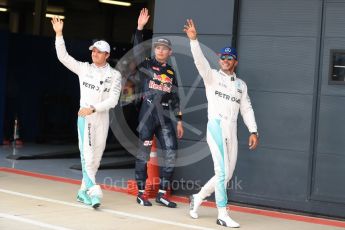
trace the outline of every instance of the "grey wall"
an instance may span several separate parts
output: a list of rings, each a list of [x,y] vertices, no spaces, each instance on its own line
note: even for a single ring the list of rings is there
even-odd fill
[[[345,206],[345,185],[344,181],[345,169],[345,145],[344,116],[345,110],[344,106],[345,98],[345,85],[329,85],[328,81],[330,61],[330,49],[340,49],[345,50],[345,1],[326,0],[324,8],[324,31],[322,35],[322,49],[320,67],[320,82],[319,86],[320,90],[319,104],[317,141],[315,153],[314,165],[315,169],[313,174],[314,182],[312,189],[312,198],[326,203],[326,201],[340,203]]]
[[[329,57],[330,49],[345,49],[345,43],[340,40],[344,38],[344,3],[340,1],[300,0],[279,1],[269,0],[241,0],[238,39],[238,46],[240,58],[239,75],[248,83],[261,133],[261,145],[256,153],[250,153],[244,148],[240,153],[236,173],[243,181],[243,189],[231,192],[230,200],[271,206],[344,217],[345,213],[344,198],[344,180],[342,176],[345,172],[344,163],[344,142],[343,119],[341,115],[344,111],[344,86],[328,86]],[[244,137],[244,126],[240,125],[239,138]]]
[[[240,61],[238,72],[241,77],[248,83],[256,113],[261,136],[261,145],[257,152],[251,153],[245,147],[240,153],[236,172],[244,182],[243,189],[234,191],[230,199],[245,202],[249,200],[265,200],[253,202],[260,204],[273,205],[277,202],[286,202],[285,207],[292,208],[293,203],[303,202],[309,198],[310,170],[311,145],[310,141],[312,137],[314,100],[315,100],[314,89],[317,81],[319,36],[322,7],[322,0],[292,0],[286,1],[262,0],[242,0],[240,4],[240,13],[238,39],[238,46]],[[241,124],[239,138],[245,141],[244,128]]]
[[[239,67],[236,73],[247,83],[255,112],[260,134],[260,147],[255,151],[249,151],[247,146],[248,132],[241,119],[239,121],[239,157],[233,180],[240,182],[240,186],[230,189],[230,200],[232,201],[345,217],[345,185],[343,177],[345,173],[345,145],[344,112],[345,94],[344,85],[328,85],[329,49],[345,49],[345,2],[338,0],[289,0],[285,1],[267,0],[241,0],[237,9],[234,1],[222,0],[211,1],[203,0],[196,5],[194,0],[180,0],[174,1],[162,0],[156,2],[155,11],[154,36],[184,36],[182,28],[186,18],[193,18],[197,25],[200,41],[215,52],[226,44],[230,44],[232,37],[236,36],[239,55]],[[186,94],[193,91],[193,97],[188,101],[184,121],[204,132],[199,136],[187,130],[184,140],[180,141],[180,161],[184,161],[187,154],[195,154],[204,156],[186,166],[176,168],[174,179],[195,180],[202,185],[213,175],[213,163],[204,139],[207,119],[206,108],[189,113],[191,107],[205,104],[204,87],[202,82],[195,82],[197,73],[190,56],[186,54],[181,55],[177,54],[175,58],[181,77],[182,88]],[[178,193],[193,193],[198,187],[191,189],[178,189]],[[185,145],[198,145],[198,150],[190,151]],[[239,13],[238,22],[233,20],[234,11]],[[168,15],[172,12],[178,12],[172,21]],[[211,60],[214,56],[205,49]],[[189,51],[188,40],[184,44]],[[237,28],[237,33],[233,34],[233,28]]]

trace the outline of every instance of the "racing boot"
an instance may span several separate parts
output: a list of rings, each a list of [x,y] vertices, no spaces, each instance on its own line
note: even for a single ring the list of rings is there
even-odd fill
[[[77,201],[78,201],[87,205],[91,205],[92,204],[91,199],[87,193],[87,191],[85,190],[80,189],[78,192],[77,197]]]
[[[176,208],[177,204],[174,202],[170,201],[166,194],[166,191],[160,190],[157,195],[156,198],[156,202],[170,208]]]
[[[152,206],[152,204],[148,199],[148,198],[144,192],[145,191],[139,191],[137,197],[136,202],[137,200],[137,203],[143,206]]]
[[[96,209],[100,206],[101,202],[101,201],[100,197],[96,196],[92,196],[91,199],[91,206],[95,209]]]
[[[218,208],[218,218],[216,222],[219,225],[232,228],[239,228],[240,226],[241,225],[231,219],[227,212],[226,207],[222,207]]]
[[[198,214],[197,211],[199,207],[202,203],[203,201],[198,194],[194,194],[189,197],[190,213],[189,211],[190,216],[194,219],[197,219],[198,218]]]

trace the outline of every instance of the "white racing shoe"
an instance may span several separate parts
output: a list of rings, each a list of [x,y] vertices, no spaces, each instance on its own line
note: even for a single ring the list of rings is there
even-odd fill
[[[189,215],[190,213],[191,218],[196,219],[198,219],[199,215],[198,217],[198,213],[191,210],[190,209]]]
[[[240,224],[231,219],[229,216],[225,216],[223,217],[218,217],[217,221],[215,222],[219,225],[232,228],[239,228],[240,226]]]
[[[91,203],[92,201],[91,206],[95,209],[97,209],[101,204],[101,199],[99,197],[95,196],[94,196],[92,197],[91,198]]]
[[[197,219],[198,218],[198,214],[197,211],[199,207],[202,203],[203,201],[199,196],[198,194],[194,194],[189,197],[190,207],[190,213],[189,211],[190,216],[194,219]]]

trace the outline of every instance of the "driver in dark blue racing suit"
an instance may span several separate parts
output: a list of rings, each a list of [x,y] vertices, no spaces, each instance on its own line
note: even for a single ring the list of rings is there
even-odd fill
[[[170,39],[161,38],[154,42],[154,48],[155,56],[152,58],[144,58],[143,46],[140,44],[143,40],[143,35],[142,31],[149,18],[148,10],[144,8],[141,11],[138,20],[138,26],[135,34],[134,43],[134,53],[138,66],[142,87],[142,102],[139,115],[139,122],[138,129],[140,142],[137,157],[135,171],[135,176],[139,192],[137,197],[137,201],[140,205],[147,206],[153,205],[147,198],[144,192],[145,188],[145,182],[147,178],[147,162],[149,159],[154,134],[157,138],[163,151],[164,162],[160,169],[160,186],[158,194],[156,198],[156,202],[171,208],[176,208],[176,203],[170,201],[166,194],[166,192],[169,187],[175,163],[177,146],[177,141],[176,136],[179,138],[183,137],[182,115],[180,108],[180,101],[177,90],[178,85],[175,73],[171,66],[166,63],[172,52]],[[172,120],[177,119],[177,136],[175,132]]]

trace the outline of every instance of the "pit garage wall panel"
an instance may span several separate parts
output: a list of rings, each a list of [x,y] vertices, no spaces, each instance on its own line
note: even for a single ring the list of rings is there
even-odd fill
[[[248,150],[248,133],[247,129],[243,123],[242,119],[239,119],[238,138],[239,136],[239,152],[236,170],[234,175],[236,180],[241,182],[241,187],[231,191],[230,200],[245,202],[245,198],[241,199],[237,197],[250,196],[259,199],[282,201],[298,201],[303,202],[307,199],[308,179],[308,171],[310,130],[311,122],[310,117],[312,113],[311,106],[305,106],[312,103],[312,95],[306,95],[252,91],[251,95],[253,104],[260,129],[260,147],[255,151]],[[298,115],[289,111],[299,111]]]
[[[247,146],[248,132],[242,122],[239,123],[239,141],[240,145],[238,163],[235,173],[243,182],[243,190],[232,191],[231,200],[244,202],[250,196],[255,203],[259,204],[261,199],[265,199],[266,205],[271,205],[276,202],[286,203],[280,207],[290,207],[292,203],[304,202],[308,197],[309,176],[311,151],[310,146],[312,123],[314,92],[315,82],[317,78],[317,56],[319,25],[322,7],[322,1],[314,0],[301,1],[297,0],[282,1],[266,0],[241,0],[240,5],[239,32],[238,41],[239,61],[238,76],[247,82],[256,116],[260,135],[260,148],[256,151],[249,151]]]
[[[236,196],[252,196],[261,199],[283,201],[295,201],[304,202],[306,198],[307,188],[305,181],[308,179],[308,170],[305,166],[305,162],[308,161],[308,153],[294,150],[285,150],[262,147],[255,152],[248,150],[248,146],[241,145],[239,149],[238,162],[234,180],[241,181],[241,186],[230,192],[230,200],[236,200]]]
[[[198,33],[201,34],[210,34],[214,35],[216,34],[231,35],[232,33],[233,20],[234,0],[217,0],[213,1],[205,0],[173,0],[175,1],[167,0],[158,0],[155,4],[154,19],[155,17],[154,26],[154,34],[158,33],[175,34],[184,34],[183,27],[187,19],[192,19],[197,23]]]
[[[344,126],[345,122],[344,116],[345,112],[344,103],[345,105],[345,85],[329,85],[328,82],[330,62],[330,49],[337,49],[345,50],[345,18],[344,14],[345,8],[345,2],[332,0],[325,2],[325,29],[323,43],[322,67],[321,72],[322,73],[321,86],[320,104],[318,124],[318,139],[315,160],[315,168],[313,176],[314,182],[312,189],[312,198],[319,201],[337,203],[341,204],[345,207],[345,185],[344,181],[345,169],[345,130]]]
[[[306,37],[308,36],[315,37],[319,31],[319,19],[322,6],[322,0],[289,0],[285,1],[265,0],[240,0],[240,17],[239,32],[241,36],[268,36],[291,37]]]
[[[183,116],[185,133],[183,139],[193,141],[205,141],[206,135],[207,113],[207,102],[204,88],[180,87],[181,108],[184,114]],[[186,93],[184,96],[181,91],[181,90]]]
[[[291,151],[295,151],[307,153],[309,151],[310,131],[311,122],[310,117],[312,113],[310,106],[305,106],[312,103],[312,96],[308,94],[308,96],[296,94],[277,93],[252,91],[251,96],[252,104],[255,109],[255,114],[257,118],[258,127],[260,127],[260,147],[261,147]],[[239,118],[238,135],[240,145],[247,146],[248,140],[248,131],[241,118]],[[299,111],[298,114],[291,112],[292,111]],[[282,160],[277,158],[277,164]],[[290,170],[288,167],[283,170]]]
[[[238,38],[240,61],[238,73],[248,84],[261,135],[261,146],[256,152],[249,151],[245,145],[247,132],[244,126],[240,122],[239,133],[240,145],[238,163],[235,173],[237,177],[243,181],[243,189],[230,191],[230,199],[234,201],[284,208],[344,217],[345,209],[343,202],[344,189],[340,175],[344,175],[344,168],[340,167],[344,151],[341,143],[345,143],[341,116],[333,117],[344,113],[343,105],[344,100],[332,96],[345,96],[343,87],[328,85],[328,78],[329,46],[339,44],[334,48],[344,47],[343,29],[339,29],[341,36],[335,37],[335,29],[329,28],[332,24],[339,25],[344,16],[339,9],[339,2],[332,8],[325,4],[325,18],[322,22],[322,13],[323,1],[319,0],[289,1],[279,2],[271,0],[256,1],[252,0],[242,0],[240,6],[239,34]],[[321,61],[322,82],[319,111],[315,109],[315,102],[319,93],[316,89],[319,72],[319,61]],[[315,110],[319,115],[319,120],[316,124],[318,139],[313,143],[311,137],[316,134],[311,132],[315,122],[313,119]],[[321,28],[323,22],[326,37],[321,40],[323,48],[319,56]],[[317,148],[316,152],[311,148],[314,144]],[[326,99],[323,95],[330,95]]]
[[[317,43],[317,39],[313,37],[289,37],[251,36],[241,36],[238,41],[239,47],[239,61],[238,76],[247,82],[249,89],[261,91],[277,92],[293,94],[312,95],[316,71],[315,66],[315,60]]]

